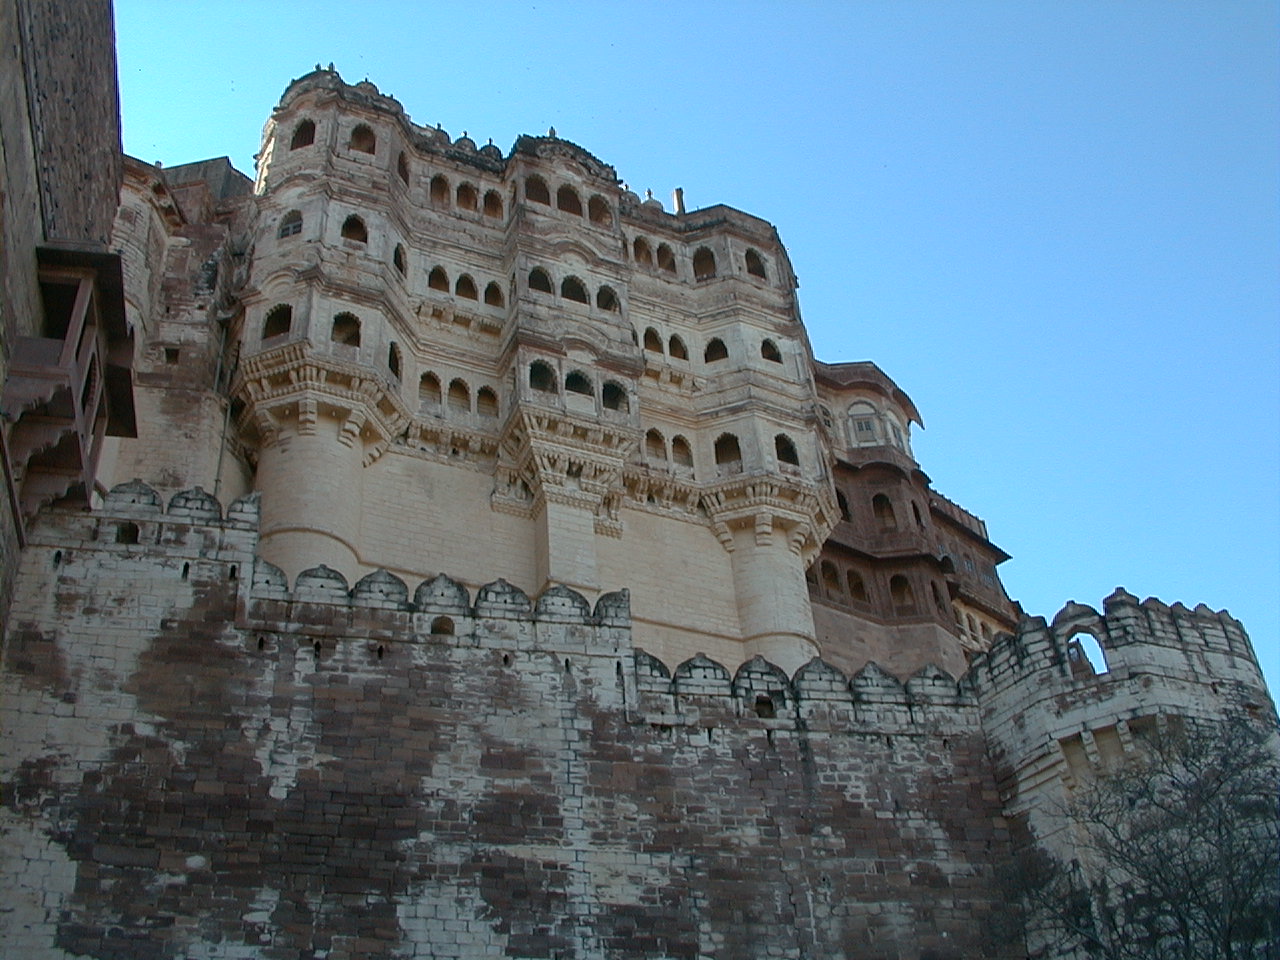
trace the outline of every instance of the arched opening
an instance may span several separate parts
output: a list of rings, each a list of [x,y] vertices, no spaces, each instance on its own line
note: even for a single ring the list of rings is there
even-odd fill
[[[604,408],[624,412],[629,411],[629,402],[627,393],[621,385],[612,381],[608,381],[602,387],[602,404]]]
[[[479,208],[479,197],[477,189],[472,185],[467,183],[463,183],[458,186],[456,194],[456,202],[459,209],[470,211],[477,211]]]
[[[607,226],[611,224],[612,220],[610,205],[600,195],[592,195],[588,202],[588,216],[591,222]]]
[[[485,193],[483,203],[483,214],[488,217],[499,218],[503,216],[504,208],[503,201],[501,195],[495,190],[490,190]]]
[[[767,361],[780,364],[783,362],[781,353],[775,343],[769,339],[762,340],[761,351],[761,357]]]
[[[594,392],[592,384],[590,380],[585,374],[576,370],[569,373],[565,379],[565,390],[568,392],[590,396],[594,396]]]
[[[350,150],[373,155],[376,151],[376,138],[371,128],[363,123],[353,129],[349,143]]]
[[[429,274],[428,281],[428,285],[430,289],[446,292],[448,292],[450,287],[447,273],[442,266],[434,266]]]
[[[890,591],[891,599],[895,609],[895,614],[902,615],[915,613],[915,601],[914,592],[908,579],[902,575],[895,575],[890,580]]]
[[[367,229],[361,218],[355,215],[352,215],[347,217],[342,226],[341,233],[341,238],[363,243],[367,243],[368,236]]]
[[[263,340],[283,335],[291,331],[292,309],[290,305],[284,304],[278,304],[268,312],[263,322],[262,335]]]
[[[674,359],[684,360],[688,360],[688,352],[684,342],[678,335],[672,335],[669,340],[668,345],[668,352],[670,357]]]
[[[737,436],[727,433],[722,435],[715,441],[714,452],[718,473],[722,475],[734,474],[742,472],[742,457]]]
[[[554,292],[550,278],[546,271],[541,268],[535,268],[530,272],[528,281],[529,289],[549,294]]]
[[[639,264],[649,266],[653,266],[654,260],[651,246],[645,238],[641,237],[637,237],[633,243],[633,259]]]
[[[397,157],[397,173],[402,182],[408,186],[410,179],[409,164],[405,153],[402,150]]]
[[[464,274],[459,276],[455,284],[455,295],[470,300],[478,300],[478,292],[475,283],[469,275]]]
[[[708,363],[717,361],[727,359],[728,355],[727,349],[723,341],[718,338],[713,338],[707,345],[704,352],[704,362]]]
[[[654,328],[647,328],[644,333],[643,344],[646,351],[663,354],[662,339]]]
[[[430,181],[429,193],[430,201],[435,205],[447,207],[450,202],[450,185],[448,179],[441,174],[437,174]]]
[[[846,582],[850,598],[855,602],[864,603],[869,603],[869,598],[863,578],[859,573],[853,570],[848,570],[846,576]]]
[[[557,192],[557,208],[563,211],[578,216],[582,216],[583,210],[580,198],[576,191],[570,186],[566,184],[561,186]]]
[[[312,145],[315,139],[316,127],[315,123],[309,119],[303,119],[295,128],[290,143],[290,149],[294,150]]]
[[[1099,640],[1091,632],[1079,631],[1069,638],[1067,647],[1068,663],[1074,678],[1084,679],[1109,673],[1110,669],[1104,650]]]
[[[353,347],[359,347],[361,342],[361,324],[359,319],[352,314],[344,312],[338,314],[334,317],[331,335],[331,340],[336,343]]]
[[[392,375],[398,380],[401,376],[401,355],[398,347],[394,342],[389,345],[388,358],[388,368]]]
[[[556,377],[551,367],[542,361],[535,361],[530,365],[529,378],[529,384],[532,389],[540,392],[557,393]]]
[[[471,411],[470,391],[468,385],[462,379],[455,379],[450,382],[447,396],[449,409],[453,412],[465,414]]]
[[[438,616],[431,621],[430,630],[430,635],[445,636],[450,636],[455,634],[455,625],[453,620],[446,616]]]
[[[852,518],[850,512],[847,498],[843,492],[836,490],[837,504],[841,521],[850,522]]]
[[[598,289],[596,300],[596,304],[598,308],[611,312],[620,312],[620,304],[617,295],[611,287],[603,286]]]
[[[550,193],[545,181],[537,175],[531,175],[525,179],[525,196],[527,201],[550,206]]]
[[[570,276],[562,280],[561,289],[561,296],[566,299],[586,304],[589,304],[589,296],[586,288],[582,281],[576,277]]]
[[[758,252],[753,249],[747,249],[745,256],[745,263],[748,274],[763,279],[767,279],[765,266],[763,260]]]
[[[884,494],[876,494],[872,500],[873,513],[879,527],[882,531],[893,530],[897,528],[896,516],[891,500]]]
[[[656,256],[656,260],[658,268],[663,271],[672,274],[676,274],[676,263],[673,251],[666,243],[659,245]]]
[[[821,566],[821,577],[824,588],[829,596],[839,598],[842,594],[841,585],[838,572],[836,566],[830,560],[823,560]]]
[[[693,459],[691,447],[687,439],[680,435],[673,437],[671,446],[672,452],[672,459],[679,466],[689,468],[693,468]]]
[[[406,274],[407,270],[407,264],[405,250],[402,244],[397,244],[394,249],[393,256],[393,265],[402,276]]]
[[[481,387],[477,393],[476,403],[477,413],[485,417],[496,418],[499,414],[498,398],[494,390],[488,387]]]
[[[504,306],[504,297],[500,286],[495,282],[490,282],[486,287],[484,293],[484,302],[488,305],[501,307]]]
[[[303,226],[303,217],[300,211],[291,210],[281,219],[278,231],[278,238],[284,238],[300,234]]]
[[[424,407],[437,407],[441,401],[441,383],[434,373],[428,372],[421,375],[419,386],[419,404]]]
[[[695,280],[704,280],[716,277],[716,263],[714,255],[708,247],[700,247],[695,251],[692,262]]]
[[[775,438],[775,452],[777,460],[781,464],[799,467],[798,455],[793,441],[784,434],[777,434]]]
[[[138,544],[140,540],[140,529],[138,524],[130,521],[125,521],[118,524],[116,529],[115,540],[116,544]]]
[[[666,459],[666,448],[664,439],[660,431],[656,429],[651,429],[646,432],[645,439],[645,455],[650,462],[665,463]]]

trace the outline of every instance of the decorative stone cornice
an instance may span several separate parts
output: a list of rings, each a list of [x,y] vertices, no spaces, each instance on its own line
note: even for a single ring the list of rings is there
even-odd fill
[[[733,530],[746,528],[754,530],[756,544],[763,546],[772,543],[775,537],[784,537],[789,548],[808,563],[816,556],[834,523],[835,505],[829,489],[796,476],[772,474],[741,474],[722,479],[703,490],[700,501],[718,538],[727,551],[732,552],[735,545]]]

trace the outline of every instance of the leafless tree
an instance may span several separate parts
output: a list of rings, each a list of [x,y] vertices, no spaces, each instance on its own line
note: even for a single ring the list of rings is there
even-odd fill
[[[1134,759],[1105,772],[1077,788],[1064,812],[1076,839],[1076,858],[1067,864],[1031,844],[1009,867],[1004,878],[1016,907],[995,933],[1007,939],[1027,931],[1043,948],[1038,955],[1113,960],[1280,960],[1280,775],[1275,732],[1242,721],[1172,724],[1139,739]]]

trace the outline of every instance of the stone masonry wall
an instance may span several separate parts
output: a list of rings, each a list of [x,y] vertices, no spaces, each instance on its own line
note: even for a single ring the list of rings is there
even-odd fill
[[[518,957],[523,958],[953,958],[987,956],[975,933],[993,904],[992,864],[1008,847],[974,702],[943,672],[927,668],[904,685],[872,664],[851,679],[816,659],[791,679],[758,657],[735,673],[701,656],[670,669],[632,645],[626,592],[603,595],[593,610],[573,591],[552,587],[535,602],[500,580],[471,594],[443,575],[410,589],[390,574],[374,572],[352,587],[325,567],[304,572],[290,588],[279,571],[255,560],[256,499],[240,501],[226,512],[200,490],[176,495],[165,510],[150,487],[131,483],[112,492],[100,513],[45,512],[26,552],[5,649],[0,729],[4,742],[0,851],[0,938],[16,956],[122,958]]]

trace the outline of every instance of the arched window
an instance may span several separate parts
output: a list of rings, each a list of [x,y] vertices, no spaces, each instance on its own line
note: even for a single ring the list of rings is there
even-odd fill
[[[291,210],[281,219],[278,231],[278,237],[282,239],[299,234],[303,226],[303,218],[301,212],[297,210]]]
[[[900,615],[915,613],[915,601],[914,592],[908,579],[902,575],[895,575],[890,580],[890,593],[895,612]]]
[[[348,346],[359,347],[361,342],[361,324],[358,318],[350,313],[344,312],[337,314],[334,318],[331,333],[331,340],[336,343]]]
[[[409,164],[405,153],[400,151],[397,157],[397,174],[404,184],[408,185],[410,182]]]
[[[431,178],[429,190],[430,201],[435,205],[447,207],[450,203],[450,185],[448,179],[440,173]]]
[[[727,433],[722,435],[715,441],[714,450],[715,460],[720,474],[724,475],[742,472],[742,457],[737,436]]]
[[[554,292],[549,275],[541,268],[535,268],[530,272],[528,281],[530,289],[549,294]]]
[[[312,145],[315,139],[316,127],[314,122],[309,119],[304,119],[295,127],[290,144],[290,149],[294,150]]]
[[[633,257],[636,262],[643,265],[652,266],[654,262],[652,250],[647,240],[642,237],[638,237],[634,240],[633,247]]]
[[[367,243],[368,236],[367,229],[361,218],[355,215],[352,215],[347,217],[342,226],[341,231],[341,237],[347,239],[362,243]]]
[[[583,211],[580,197],[572,187],[566,184],[561,186],[557,192],[557,208],[563,211],[578,216],[582,216]]]
[[[476,211],[479,207],[479,198],[477,189],[472,185],[468,183],[463,183],[458,186],[456,194],[456,201],[458,208],[470,211]]]
[[[611,312],[620,312],[620,304],[617,295],[611,287],[603,286],[598,289],[596,300],[596,304],[598,308]]]
[[[695,280],[702,280],[716,277],[716,264],[714,255],[708,247],[701,247],[694,254],[692,262]]]
[[[431,621],[430,628],[430,635],[454,636],[455,630],[454,620],[446,616],[438,616]]]
[[[586,288],[582,281],[576,277],[571,276],[566,278],[562,281],[561,288],[561,296],[569,300],[586,304],[589,303],[589,296]]]
[[[767,278],[765,266],[763,261],[759,253],[753,249],[747,249],[745,256],[745,261],[748,274],[763,279]]]
[[[495,282],[490,282],[486,287],[484,293],[484,302],[488,305],[501,307],[504,306],[504,297],[500,285]]]
[[[406,274],[407,268],[406,255],[403,245],[397,244],[394,249],[393,256],[393,264],[397,270],[402,276]]]
[[[872,498],[873,513],[879,526],[882,531],[897,529],[896,515],[892,503],[886,494],[877,494]]]
[[[589,199],[588,206],[588,215],[591,222],[598,224],[607,226],[611,224],[612,220],[611,210],[608,203],[600,195],[594,195]]]
[[[840,597],[843,593],[837,569],[833,562],[827,560],[823,560],[821,566],[821,576],[823,585],[828,594],[833,597]]]
[[[448,292],[450,286],[447,273],[443,267],[437,265],[429,272],[428,285],[430,289]]]
[[[775,343],[769,339],[764,339],[761,345],[761,355],[763,359],[771,362],[780,364],[783,362],[781,353]]]
[[[389,345],[388,358],[388,368],[391,373],[396,379],[400,378],[402,369],[400,352],[398,346],[393,342]]]
[[[549,190],[544,180],[535,174],[525,178],[525,196],[527,201],[546,205],[550,205],[550,197]]]
[[[655,329],[650,327],[645,330],[644,337],[644,349],[647,351],[662,354],[663,350],[662,342],[661,338]]]
[[[499,407],[497,395],[494,390],[488,387],[482,387],[478,390],[476,400],[478,413],[483,417],[496,418],[499,414]]]
[[[478,300],[478,294],[476,286],[470,275],[464,274],[459,276],[455,284],[455,294],[460,297],[472,300]]]
[[[859,403],[852,405],[849,409],[848,414],[852,427],[852,438],[855,445],[874,445],[878,443],[877,419],[876,410],[868,404]]]
[[[376,150],[376,138],[371,128],[364,124],[359,124],[352,130],[349,145],[351,150],[368,154],[374,154]]]
[[[483,214],[488,217],[501,218],[503,215],[503,201],[501,195],[495,190],[490,190],[485,193],[483,204]]]
[[[847,522],[852,520],[847,499],[843,492],[836,490],[837,503],[841,520]]]
[[[658,268],[663,271],[672,274],[676,274],[676,263],[673,251],[667,244],[664,243],[659,245],[656,256],[656,260]]]
[[[569,373],[565,380],[565,391],[590,396],[595,396],[592,384],[589,378],[580,371],[575,370]]]
[[[621,385],[612,381],[608,381],[602,387],[602,404],[605,409],[624,411],[629,411],[629,402],[627,393]]]
[[[674,359],[684,360],[688,360],[688,351],[682,339],[677,335],[672,335],[669,340],[668,347],[669,356]]]
[[[264,320],[262,331],[262,340],[283,335],[291,331],[292,309],[290,305],[284,304],[278,304],[269,311]]]
[[[849,570],[846,575],[847,588],[851,599],[856,602],[863,603],[869,603],[869,598],[864,581],[860,574],[853,570]]]
[[[664,439],[660,431],[656,429],[651,429],[646,432],[645,439],[645,455],[648,460],[662,463],[666,462],[666,448]]]
[[[471,409],[470,393],[468,385],[462,379],[454,379],[450,383],[447,396],[449,409],[456,413],[470,413]]]
[[[542,361],[535,361],[530,365],[529,378],[529,384],[532,389],[540,392],[557,393],[556,377],[551,367]]]
[[[784,434],[777,434],[775,438],[775,453],[778,463],[795,466],[799,466],[798,455],[793,441]]]
[[[1103,648],[1095,635],[1083,630],[1070,637],[1067,648],[1068,660],[1073,677],[1080,679],[1109,673],[1109,665]]]
[[[421,375],[419,386],[419,403],[425,407],[434,407],[439,405],[441,401],[441,385],[437,376],[430,372]]]
[[[726,346],[720,338],[714,338],[707,344],[704,354],[704,362],[713,362],[725,359],[729,356]]]
[[[693,468],[693,459],[691,447],[687,439],[682,436],[678,435],[672,438],[672,459],[679,466],[689,468]]]

